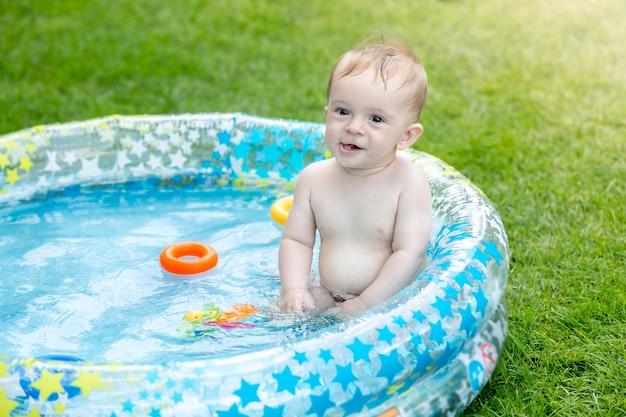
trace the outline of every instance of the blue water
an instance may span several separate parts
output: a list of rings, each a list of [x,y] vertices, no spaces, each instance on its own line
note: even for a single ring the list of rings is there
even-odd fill
[[[277,253],[281,230],[269,217],[269,209],[277,194],[261,190],[239,190],[227,188],[204,189],[136,190],[120,189],[82,189],[70,196],[62,195],[0,209],[0,354],[18,357],[53,355],[68,355],[95,362],[147,363],[177,359],[198,359],[229,354],[285,342],[328,326],[333,320],[321,318],[299,321],[293,317],[275,313],[276,298],[280,287],[277,266]],[[263,310],[243,320],[257,327],[241,329],[223,329],[198,337],[188,337],[176,330],[189,310],[200,310],[210,302],[228,311],[236,303],[250,303]],[[219,255],[219,264],[211,271],[191,276],[176,276],[163,271],[158,260],[161,249],[173,243],[187,240],[203,242],[212,246]]]

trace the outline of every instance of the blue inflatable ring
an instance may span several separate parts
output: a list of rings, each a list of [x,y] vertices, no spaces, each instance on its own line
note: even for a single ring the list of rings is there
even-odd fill
[[[427,172],[433,195],[433,225],[428,254],[431,263],[411,284],[394,298],[359,317],[287,343],[225,357],[142,365],[97,363],[0,356],[0,408],[10,416],[45,415],[91,416],[158,415],[265,416],[277,415],[308,416],[351,415],[367,416],[388,415],[420,416],[455,415],[464,410],[489,379],[502,352],[507,326],[504,296],[509,264],[507,237],[498,213],[480,190],[456,170],[435,157],[414,150],[400,153]],[[324,158],[323,124],[267,119],[238,114],[199,114],[166,116],[120,116],[33,128],[0,137],[0,152],[8,162],[0,166],[0,206],[14,204],[66,187],[155,178],[165,183],[204,186],[227,183],[283,184],[287,188],[306,164]],[[170,152],[163,152],[167,146],[144,148],[141,155],[131,155],[132,143],[146,137],[171,143]],[[60,155],[71,150],[82,156],[80,164],[65,164]],[[157,170],[144,168],[151,151],[162,163]]]

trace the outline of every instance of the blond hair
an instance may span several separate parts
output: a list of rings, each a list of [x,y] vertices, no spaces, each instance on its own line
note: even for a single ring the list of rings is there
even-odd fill
[[[427,78],[425,70],[414,53],[398,41],[394,41],[390,43],[383,42],[366,44],[345,53],[334,66],[329,77],[327,88],[327,98],[329,97],[334,76],[341,78],[350,75],[358,75],[371,68],[375,68],[386,88],[388,79],[399,72],[403,78],[401,87],[408,86],[413,89],[406,104],[410,107],[415,121],[419,120],[422,108],[427,96]],[[337,69],[341,63],[345,68],[337,75]]]

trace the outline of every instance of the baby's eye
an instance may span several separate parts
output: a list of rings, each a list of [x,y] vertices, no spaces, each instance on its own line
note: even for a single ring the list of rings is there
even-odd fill
[[[349,111],[347,109],[343,108],[336,108],[335,112],[336,111],[339,115],[349,115]]]
[[[384,118],[378,115],[373,115],[371,118],[371,120],[375,123],[383,123],[385,121]]]

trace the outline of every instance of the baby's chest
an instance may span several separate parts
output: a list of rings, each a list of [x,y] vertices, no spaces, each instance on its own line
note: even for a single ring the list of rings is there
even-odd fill
[[[392,233],[397,212],[398,198],[391,190],[370,190],[366,191],[348,190],[339,190],[328,188],[316,198],[312,198],[312,205],[318,229],[323,233],[351,233],[385,235]]]

